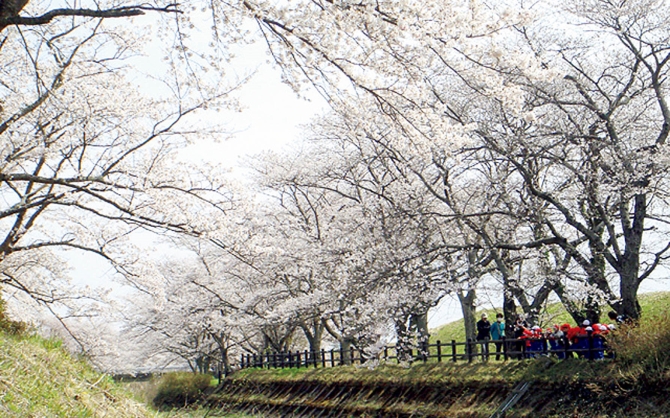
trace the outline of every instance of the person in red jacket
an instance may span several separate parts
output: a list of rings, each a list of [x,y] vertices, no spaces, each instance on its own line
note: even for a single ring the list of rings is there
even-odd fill
[[[585,354],[589,347],[589,337],[588,333],[587,328],[591,328],[590,325],[591,325],[589,320],[584,320],[581,325],[582,326],[571,328],[568,334],[569,339],[572,347],[580,358],[584,357]]]

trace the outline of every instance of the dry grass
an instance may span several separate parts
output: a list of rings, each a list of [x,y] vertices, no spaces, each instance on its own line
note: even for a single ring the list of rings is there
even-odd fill
[[[133,400],[107,376],[99,374],[84,362],[73,359],[61,346],[59,342],[34,336],[29,337],[0,333],[0,417],[121,417],[151,417],[155,415],[141,404]]]

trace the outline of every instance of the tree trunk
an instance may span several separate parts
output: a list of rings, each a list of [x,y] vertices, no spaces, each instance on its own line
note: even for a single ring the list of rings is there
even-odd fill
[[[425,312],[411,314],[410,319],[410,328],[413,333],[416,333],[417,343],[428,343],[430,335],[428,328],[428,311],[423,311]]]
[[[642,194],[637,194],[634,199],[635,203],[632,226],[624,222],[624,238],[626,245],[625,251],[622,258],[621,267],[619,273],[620,277],[621,313],[633,320],[639,319],[641,311],[637,296],[640,283],[639,273],[640,265],[640,253],[644,228],[644,220],[646,216],[646,195]]]
[[[352,337],[344,337],[339,341],[340,345],[341,359],[344,365],[351,365],[352,363],[351,350],[354,340]]]
[[[310,349],[309,359],[314,360],[318,358],[319,353],[321,349],[322,338],[324,329],[323,321],[320,318],[312,320],[308,323],[304,321],[301,322],[300,326],[304,333],[308,341]]]
[[[396,333],[396,356],[400,362],[410,362],[414,359],[410,353],[412,349],[412,336],[408,324],[410,315],[403,313],[398,317],[397,315],[394,321]]]
[[[505,275],[503,278],[503,312],[506,324],[512,324],[516,321],[517,315],[517,308],[514,297],[511,291],[507,285],[507,279]]]
[[[476,340],[476,308],[475,304],[476,300],[476,293],[475,289],[470,289],[465,294],[460,289],[457,293],[460,302],[464,320],[465,331],[466,339]]]
[[[232,371],[232,367],[231,367],[229,359],[228,352],[226,349],[221,348],[220,351],[221,355],[221,359],[222,371],[224,375],[224,376],[228,376]]]
[[[428,355],[428,353],[424,352],[429,342],[430,334],[428,328],[428,314],[427,310],[421,313],[412,313],[410,317],[410,328],[413,334],[416,336],[417,348],[422,355]]]

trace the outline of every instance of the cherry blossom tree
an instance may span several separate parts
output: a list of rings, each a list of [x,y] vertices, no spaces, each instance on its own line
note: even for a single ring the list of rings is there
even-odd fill
[[[345,98],[348,87],[370,97],[395,126],[398,151],[412,149],[428,158],[438,150],[450,155],[465,144],[485,147],[512,168],[521,188],[547,206],[536,223],[544,228],[543,245],[556,245],[587,273],[587,284],[621,312],[636,319],[640,314],[636,296],[639,286],[662,263],[669,247],[664,235],[665,145],[669,126],[664,77],[667,71],[667,4],[660,0],[637,2],[541,2],[530,5],[515,1],[489,2],[308,2],[298,5],[244,3],[258,21],[277,62],[284,66],[289,82],[315,85],[334,102]],[[537,243],[532,242],[494,243],[499,247]]]
[[[134,266],[142,255],[130,239],[140,231],[163,234],[199,234],[209,228],[204,217],[230,208],[228,187],[219,168],[187,163],[176,153],[194,141],[222,133],[221,127],[195,119],[196,113],[229,106],[228,94],[238,83],[233,80],[228,86],[218,77],[199,76],[196,83],[192,68],[203,68],[203,57],[189,57],[185,50],[166,43],[168,61],[154,67],[153,82],[135,68],[134,56],[145,53],[147,28],[161,18],[139,17],[146,11],[176,12],[175,5],[152,6],[139,4],[102,3],[60,8],[48,2],[4,1],[0,10],[0,57],[0,194],[0,279],[6,297],[22,301],[13,308],[24,318],[31,316],[20,307],[30,306],[20,292],[63,319],[81,315],[82,303],[105,300],[104,292],[94,293],[71,281],[67,263],[71,253],[94,255],[108,263],[129,283],[140,286]],[[171,29],[165,19],[159,25],[166,34]],[[121,22],[110,18],[135,16],[134,20]],[[164,86],[160,93],[153,92],[148,84]],[[187,65],[179,66],[179,58],[188,57]],[[181,21],[173,29],[177,34]]]

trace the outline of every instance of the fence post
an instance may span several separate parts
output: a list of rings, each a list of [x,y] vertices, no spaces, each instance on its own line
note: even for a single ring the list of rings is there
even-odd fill
[[[437,340],[437,361],[440,362],[442,361],[441,354],[441,341],[439,340]]]
[[[331,349],[330,351],[331,363],[331,367],[335,367],[334,354],[334,349]]]
[[[428,359],[430,354],[429,351],[429,345],[427,341],[423,341],[421,345],[422,345],[422,354],[423,362],[426,363]]]
[[[508,354],[507,352],[508,344],[506,340],[506,337],[503,335],[501,338],[502,344],[503,356],[503,360],[506,362],[508,359]]]
[[[321,355],[322,367],[325,368],[326,366],[326,360],[325,349],[321,349]]]
[[[384,359],[387,360],[388,358],[388,346],[384,346]]]
[[[457,353],[456,342],[455,340],[451,340],[451,347],[452,355],[452,359],[454,363],[457,362]]]
[[[266,360],[267,368],[269,369],[271,368],[270,353],[271,352],[267,352],[266,354],[266,358],[267,362]]]
[[[339,355],[340,353],[339,364],[340,366],[344,365],[344,351],[341,345],[340,344]]]
[[[467,344],[466,349],[468,359],[468,363],[471,363],[473,359],[473,354],[472,339],[468,338],[467,340]]]
[[[293,367],[293,359],[292,352],[290,351],[288,351],[288,367],[291,368]]]

